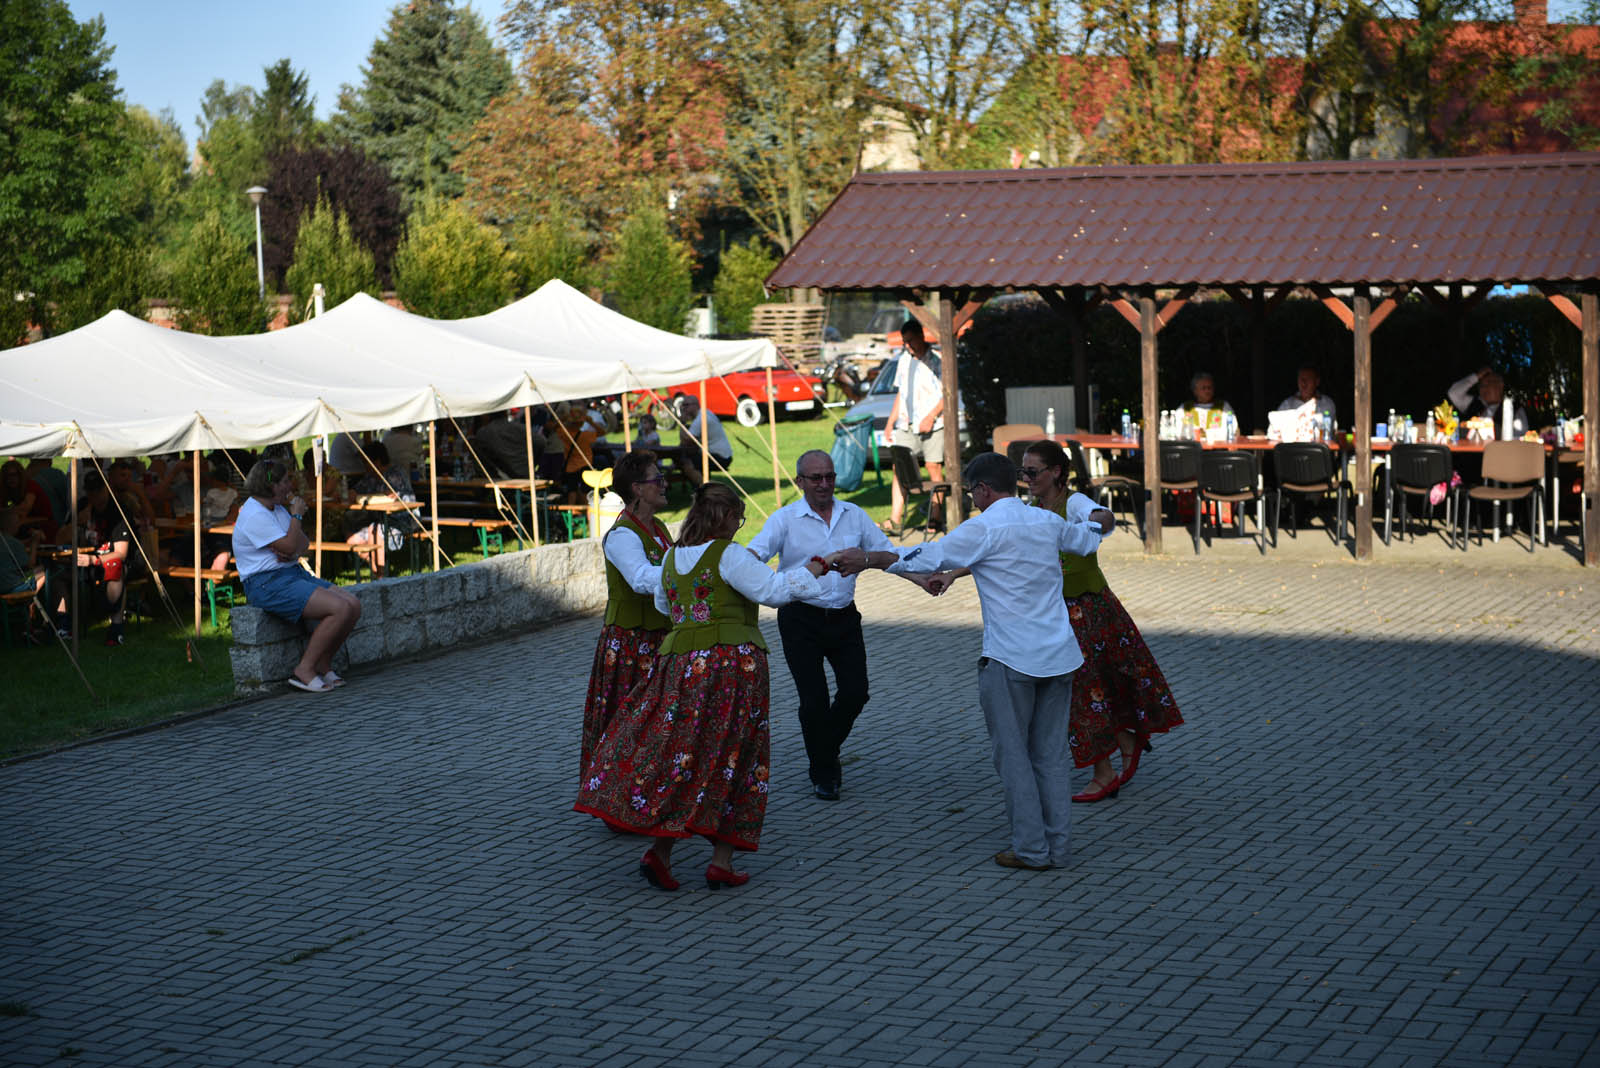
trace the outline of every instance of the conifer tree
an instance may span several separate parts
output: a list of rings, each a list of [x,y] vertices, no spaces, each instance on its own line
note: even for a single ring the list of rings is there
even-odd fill
[[[433,318],[452,319],[485,314],[509,303],[513,297],[510,257],[497,230],[472,218],[457,202],[432,202],[413,213],[394,259],[395,293],[410,311]]]
[[[662,210],[649,206],[639,206],[628,218],[621,229],[615,249],[606,266],[607,291],[619,311],[638,321],[674,333],[683,334],[687,314],[693,302],[690,250],[684,243],[672,237]]]
[[[293,262],[286,272],[285,285],[292,295],[290,322],[300,322],[314,314],[309,308],[315,284],[320,282],[324,286],[326,307],[332,308],[360,292],[379,295],[373,255],[354,238],[346,215],[330,206],[325,198],[320,198],[314,208],[301,218],[295,245]]]
[[[208,211],[190,231],[170,284],[179,330],[217,336],[262,332],[266,326],[266,311],[260,299],[250,244],[230,231],[224,224],[218,210]]]

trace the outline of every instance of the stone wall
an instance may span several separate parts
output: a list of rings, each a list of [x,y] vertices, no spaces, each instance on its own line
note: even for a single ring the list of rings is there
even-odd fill
[[[389,579],[348,587],[362,602],[363,616],[333,664],[337,670],[419,655],[533,626],[542,622],[601,609],[606,601],[604,562],[599,541],[590,539],[503,554],[438,572]],[[265,690],[286,680],[302,654],[310,624],[292,624],[247,605],[232,610],[232,663],[237,693],[245,694]]]

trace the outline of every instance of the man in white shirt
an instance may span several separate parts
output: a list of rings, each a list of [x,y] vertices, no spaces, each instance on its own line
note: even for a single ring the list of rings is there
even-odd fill
[[[990,452],[975,457],[966,467],[963,480],[979,513],[939,541],[898,549],[899,561],[888,568],[892,572],[937,572],[965,567],[973,575],[979,595],[984,627],[979,673],[979,695],[1005,796],[1012,844],[993,858],[999,866],[1040,870],[1065,863],[1069,854],[1071,757],[1067,740],[1072,673],[1084,662],[1061,593],[1060,551],[1084,556],[1096,551],[1111,525],[1066,521],[1049,510],[1029,506],[1015,496],[1017,469],[1005,456]],[[943,588],[936,580],[929,592]]]
[[[1484,366],[1478,372],[1467,375],[1450,386],[1447,392],[1450,401],[1460,413],[1462,420],[1479,416],[1489,416],[1493,421],[1495,438],[1504,438],[1504,407],[1510,405],[1512,410],[1511,421],[1512,439],[1519,439],[1528,429],[1527,415],[1523,408],[1506,398],[1504,379],[1499,373]],[[1477,396],[1473,398],[1471,391],[1474,384],[1477,388]]]
[[[686,395],[682,403],[682,421],[685,429],[680,431],[680,446],[699,449],[702,438],[713,461],[713,472],[720,463],[722,469],[728,469],[732,462],[731,447],[718,417],[710,411],[701,411],[698,398]],[[693,485],[699,486],[701,466],[698,456],[684,456],[681,462],[683,471]]]
[[[883,568],[899,559],[887,537],[857,505],[835,499],[835,468],[829,453],[814,449],[801,455],[795,468],[803,497],[775,511],[748,547],[763,564],[778,554],[780,572],[844,549],[850,551],[843,567],[820,577],[821,595],[801,598],[777,609],[785,660],[793,677],[799,700],[799,715],[815,797],[825,800],[838,800],[842,779],[840,750],[869,697],[866,655],[860,615],[853,602],[856,572],[873,561]],[[830,702],[824,661],[833,668],[837,689]]]
[[[1295,411],[1314,401],[1313,410],[1318,416],[1325,412],[1332,416],[1334,424],[1338,425],[1336,405],[1331,397],[1320,391],[1320,373],[1314,366],[1304,365],[1299,368],[1297,376],[1297,392],[1284,399],[1276,409],[1278,411]]]
[[[897,389],[888,420],[891,444],[909,448],[914,457],[925,463],[932,481],[941,481],[944,456],[943,420],[944,397],[941,376],[933,370],[928,358],[931,350],[918,319],[907,319],[901,328],[903,348],[898,358],[895,383]],[[902,523],[905,501],[897,480],[891,487],[891,512],[888,523],[897,529]],[[937,512],[939,501],[930,503],[930,515]]]

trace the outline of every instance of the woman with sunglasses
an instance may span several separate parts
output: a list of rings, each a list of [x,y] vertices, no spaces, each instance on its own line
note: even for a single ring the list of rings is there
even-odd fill
[[[1071,797],[1074,802],[1090,803],[1112,798],[1133,778],[1142,752],[1151,751],[1149,735],[1168,731],[1184,722],[1166,681],[1138,629],[1108,585],[1094,553],[1084,557],[1061,552],[1063,593],[1085,663],[1074,673],[1068,734],[1076,767],[1094,767],[1090,789]],[[1067,492],[1068,460],[1060,445],[1045,439],[1027,448],[1020,471],[1038,505],[1068,518],[1081,518],[1100,507],[1086,495]],[[1121,774],[1114,770],[1110,757],[1120,750]]]
[[[666,506],[665,479],[660,472],[655,454],[647,449],[630,451],[614,464],[612,488],[624,501],[623,512],[603,540],[608,600],[590,677],[580,746],[580,775],[587,767],[596,742],[623,698],[654,669],[659,642],[669,628],[668,618],[654,607],[653,598],[660,579],[662,557],[671,545],[671,534],[655,515]]]
[[[830,564],[815,556],[803,566],[776,573],[732,541],[744,520],[742,504],[732,488],[710,481],[698,487],[675,548],[665,552],[653,605],[672,623],[653,670],[625,698],[597,740],[582,778],[575,810],[597,816],[616,829],[655,839],[638,864],[645,879],[661,890],[678,889],[669,864],[675,841],[697,835],[710,839],[714,849],[705,876],[709,889],[743,885],[750,875],[732,870],[733,850],[756,851],[764,818],[769,778],[769,676],[766,644],[757,625],[758,603],[776,606],[820,591],[818,580]]]

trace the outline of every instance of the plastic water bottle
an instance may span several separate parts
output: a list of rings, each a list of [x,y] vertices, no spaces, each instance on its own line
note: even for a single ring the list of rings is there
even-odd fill
[[[1567,443],[1566,438],[1566,430],[1564,417],[1558,417],[1556,425],[1556,443],[1558,447],[1565,447]]]
[[[1056,428],[1055,411],[1054,407],[1048,407],[1044,427],[1046,436],[1054,436],[1056,433]]]
[[[1131,438],[1131,417],[1128,409],[1122,410],[1121,425],[1121,436],[1125,439]]]
[[[1425,440],[1430,443],[1434,442],[1436,435],[1436,423],[1434,414],[1430,411],[1427,416],[1425,430]]]
[[[1402,440],[1400,431],[1400,427],[1397,421],[1397,414],[1395,409],[1388,409],[1388,420],[1387,425],[1388,431],[1388,435],[1391,440]]]
[[[1407,415],[1404,421],[1404,440],[1407,444],[1416,442],[1416,435],[1412,417]]]
[[[1502,401],[1500,436],[1501,440],[1512,440],[1514,436],[1513,415],[1513,404],[1510,396],[1508,393]]]

